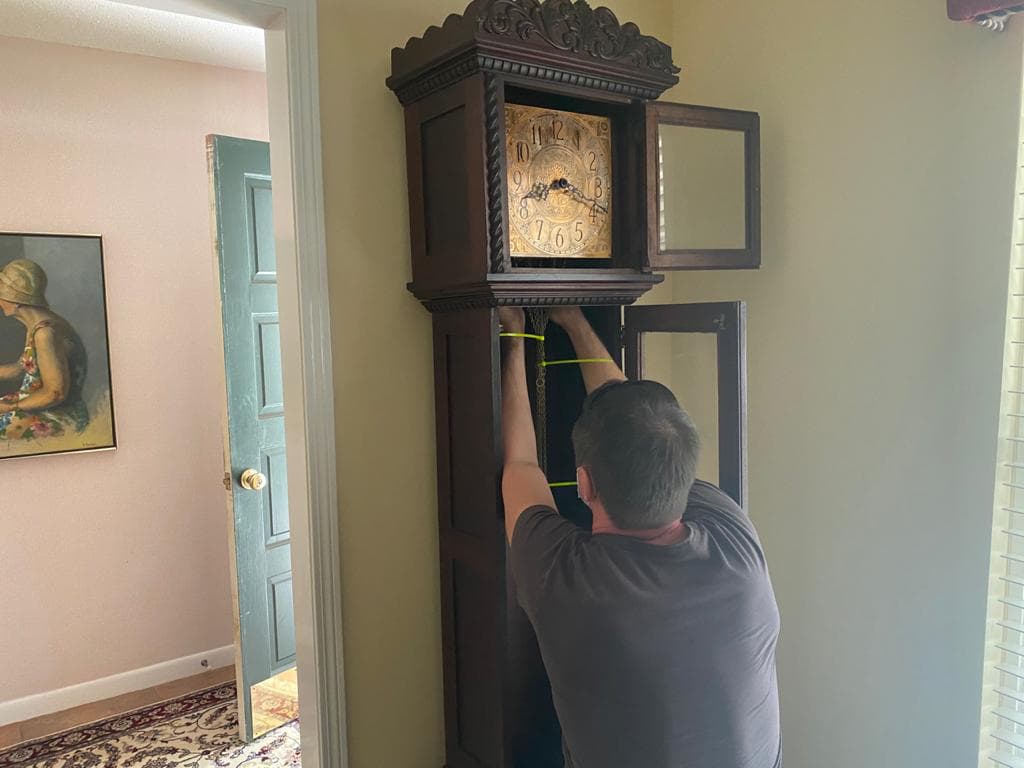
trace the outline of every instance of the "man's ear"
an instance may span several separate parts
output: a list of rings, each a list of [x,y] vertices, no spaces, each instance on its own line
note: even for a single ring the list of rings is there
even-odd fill
[[[590,506],[596,495],[592,479],[586,467],[581,466],[576,469],[578,496],[586,505]]]

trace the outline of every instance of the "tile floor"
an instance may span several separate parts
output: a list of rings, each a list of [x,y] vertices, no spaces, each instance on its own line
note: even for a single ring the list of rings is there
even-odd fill
[[[298,704],[297,673],[294,667],[251,687],[254,736],[259,736],[298,717]]]

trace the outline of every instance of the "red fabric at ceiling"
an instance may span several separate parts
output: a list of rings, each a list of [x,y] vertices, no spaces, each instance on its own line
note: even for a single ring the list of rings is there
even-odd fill
[[[1024,4],[1024,0],[947,0],[948,13],[949,19],[960,21],[972,20],[982,15],[996,11],[1018,9]]]

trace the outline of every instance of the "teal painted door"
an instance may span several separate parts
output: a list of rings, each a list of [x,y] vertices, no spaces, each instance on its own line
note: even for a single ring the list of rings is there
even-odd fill
[[[214,135],[207,140],[214,188],[217,247],[219,262],[227,399],[230,488],[232,500],[236,601],[241,663],[239,699],[242,734],[247,742],[254,737],[250,687],[295,665],[295,644],[280,342],[277,301],[277,271],[272,222],[269,144]]]

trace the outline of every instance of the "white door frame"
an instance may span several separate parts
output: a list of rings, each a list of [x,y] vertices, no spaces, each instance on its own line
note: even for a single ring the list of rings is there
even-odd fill
[[[320,124],[316,0],[116,0],[122,3],[257,26],[265,29],[275,238],[277,260],[292,554],[303,768],[348,768],[341,618],[340,531],[337,500],[331,333],[327,279]]]

